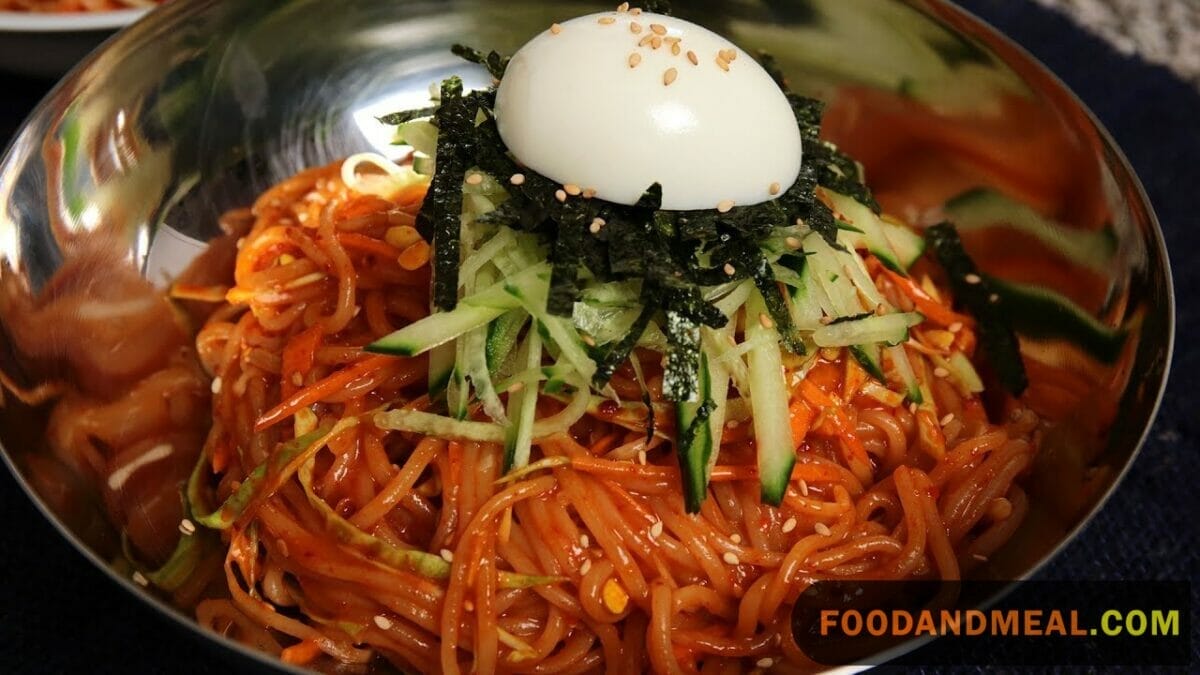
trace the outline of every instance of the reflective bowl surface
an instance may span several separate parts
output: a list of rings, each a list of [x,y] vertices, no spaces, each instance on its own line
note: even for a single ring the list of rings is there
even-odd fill
[[[297,171],[365,150],[395,153],[375,115],[426,104],[430,83],[457,72],[472,86],[487,86],[489,77],[449,54],[454,41],[509,53],[553,21],[609,8],[595,3],[351,0],[331,11],[326,0],[251,2],[204,1],[170,3],[119,35],[65,78],[29,118],[0,163],[0,253],[5,289],[35,297],[54,292],[56,276],[84,251],[104,250],[103,264],[84,267],[82,287],[98,291],[117,270],[132,270],[159,286],[183,269],[219,231],[216,220],[223,211],[248,205],[260,191]],[[728,36],[748,51],[764,49],[774,54],[796,90],[828,100],[827,135],[864,162],[869,181],[889,210],[918,221],[935,219],[942,199],[971,186],[999,189],[1060,220],[1061,250],[1084,251],[1103,232],[1105,255],[1028,256],[1040,243],[1017,228],[995,228],[966,242],[984,270],[1061,290],[1107,325],[1129,328],[1124,348],[1102,363],[1069,346],[1025,338],[1025,349],[1081,365],[1095,391],[1044,435],[1041,456],[1027,484],[1035,508],[1014,540],[983,569],[986,576],[1026,578],[1076,534],[1107,497],[1135,456],[1158,404],[1170,359],[1174,324],[1172,286],[1162,236],[1138,181],[1110,137],[1072,94],[1023,50],[944,0],[678,1],[675,13]],[[186,627],[192,620],[131,581],[116,564],[121,544],[90,488],[76,481],[45,482],[30,468],[44,462],[46,407],[26,407],[10,397],[0,415],[4,459],[35,502],[81,552],[129,590]],[[48,367],[14,339],[26,317],[12,310],[0,315],[0,367],[26,386]],[[215,635],[205,638],[263,664],[278,664]]]

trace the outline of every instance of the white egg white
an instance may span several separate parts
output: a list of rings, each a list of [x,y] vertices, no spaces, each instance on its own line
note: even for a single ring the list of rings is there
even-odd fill
[[[802,155],[800,132],[785,95],[757,62],[726,39],[698,25],[672,17],[646,13],[608,12],[571,19],[535,37],[515,54],[499,86],[495,111],[502,139],[519,162],[558,182],[593,189],[599,198],[622,204],[634,204],[652,183],[662,184],[664,209],[681,210],[756,204],[773,198],[792,185],[798,176]]]

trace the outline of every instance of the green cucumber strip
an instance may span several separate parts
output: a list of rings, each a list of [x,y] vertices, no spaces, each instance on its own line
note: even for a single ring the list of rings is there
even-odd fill
[[[977,188],[963,193],[951,199],[943,207],[944,216],[962,230],[972,230],[1006,226],[1034,237],[1047,247],[1067,259],[1098,271],[1107,271],[1117,250],[1117,239],[1111,230],[1093,231],[1074,228],[1045,217],[1032,208],[1001,193],[987,188]]]
[[[752,349],[748,355],[749,383],[762,498],[764,504],[779,505],[783,499],[796,458],[791,436],[788,408],[789,395],[785,379],[778,331],[758,320],[759,315],[766,312],[765,302],[756,289],[746,303],[745,331],[747,339],[755,339],[762,335],[767,336],[767,343]]]
[[[885,348],[902,383],[908,400],[919,405],[924,404],[924,398],[914,370],[908,357],[903,343]]]
[[[881,382],[887,382],[881,360],[881,350],[879,344],[867,344],[865,345],[853,345],[847,348],[851,354],[870,375]]]
[[[439,400],[443,398],[448,384],[453,374],[456,350],[456,345],[451,342],[433,348],[429,352],[429,363],[428,390],[431,400]]]
[[[1122,328],[1115,328],[1105,324],[1065,296],[1044,287],[1007,281],[987,275],[986,281],[1000,297],[1014,328],[1018,333],[1037,339],[1063,339],[1081,348],[1087,353],[1105,363],[1113,363],[1120,355],[1127,337],[1127,331]]]
[[[845,217],[851,225],[861,231],[860,241],[855,243],[860,244],[878,258],[884,265],[902,274],[906,274],[906,268],[894,249],[884,230],[884,224],[872,210],[853,198],[826,189],[825,193],[831,200],[837,213]],[[855,233],[843,230],[844,234],[839,234],[839,239]]]
[[[947,358],[945,366],[955,380],[961,384],[965,390],[971,393],[981,393],[984,389],[984,384],[973,365],[964,353],[956,351]]]
[[[676,403],[677,436],[676,449],[679,462],[686,509],[688,513],[698,513],[707,494],[709,474],[708,463],[715,453],[710,418],[717,404],[711,400],[712,384],[707,356],[701,351],[697,376],[697,401],[680,401]]]
[[[505,313],[493,321],[488,326],[488,334],[485,348],[488,368],[493,374],[497,373],[516,346],[522,331],[530,316],[522,310],[516,309]]]
[[[580,374],[590,380],[596,371],[596,363],[589,357],[581,339],[570,319],[549,314],[545,307],[549,289],[548,267],[546,283],[520,285],[516,284],[509,284],[506,290],[540,325],[565,359]]]
[[[438,130],[429,118],[409,121],[399,125],[396,129],[393,144],[406,144],[412,146],[415,151],[429,157],[435,157],[437,149]]]
[[[509,425],[505,435],[504,472],[507,473],[513,469],[526,466],[530,458],[537,404],[538,390],[536,381],[526,385],[518,392],[509,394],[508,407]],[[542,353],[541,334],[536,330],[529,330],[518,357],[527,369],[535,371],[541,365]]]
[[[873,315],[860,319],[835,323],[819,327],[813,333],[813,340],[819,347],[839,347],[870,343],[882,342],[890,346],[900,344],[908,339],[908,329],[921,323],[925,317],[916,312]]]
[[[921,257],[925,253],[926,245],[924,237],[913,229],[885,221],[880,221],[885,235],[897,257],[898,261],[905,271],[911,268]]]

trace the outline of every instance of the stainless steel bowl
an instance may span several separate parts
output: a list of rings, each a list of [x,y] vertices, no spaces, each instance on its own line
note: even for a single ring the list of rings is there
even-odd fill
[[[120,254],[87,273],[97,289],[118,266],[136,270],[155,283],[178,271],[216,234],[218,214],[249,203],[259,191],[297,171],[363,150],[388,151],[389,133],[373,120],[380,113],[423,104],[430,83],[452,73],[467,74],[468,84],[484,85],[487,77],[449,54],[454,41],[510,52],[552,21],[604,8],[592,3],[353,0],[332,11],[324,0],[241,3],[207,0],[170,4],[108,43],[64,80],[33,113],[0,163],[0,258],[18,287],[38,294],[86,241],[102,236],[118,240]],[[1112,363],[1087,365],[1099,384],[1088,403],[1067,411],[1064,421],[1045,434],[1042,458],[1029,482],[1035,508],[1018,537],[983,570],[994,577],[1021,578],[1032,573],[1077,533],[1113,490],[1140,447],[1160,399],[1170,358],[1174,321],[1171,280],[1161,232],[1137,179],[1111,138],[1068,90],[1020,48],[944,0],[678,1],[677,13],[727,35],[746,48],[774,52],[796,89],[830,99],[834,140],[864,158],[869,177],[896,209],[927,217],[938,191],[973,185],[1001,188],[1060,216],[1063,240],[1084,242],[1104,224],[1113,248],[1100,264],[1024,255],[1038,246],[1020,232],[999,230],[967,242],[986,270],[1050,284],[1086,276],[1091,282],[1069,291],[1104,324],[1129,326],[1128,344]],[[110,567],[116,538],[95,532],[103,513],[85,493],[40,493],[27,469],[41,451],[45,409],[28,409],[10,400],[0,417],[5,460],[35,502],[81,552],[116,581],[181,625],[194,626],[188,618]],[[0,315],[5,330],[1,366],[18,377],[36,370],[7,337],[22,315]],[[1026,342],[1066,360],[1083,358],[1072,346]],[[251,659],[268,660],[211,634],[210,639]],[[1039,264],[1014,271],[1014,259],[1033,259]]]

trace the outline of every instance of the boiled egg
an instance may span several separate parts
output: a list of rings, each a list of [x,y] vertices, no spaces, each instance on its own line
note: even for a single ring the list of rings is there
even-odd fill
[[[756,60],[722,37],[696,24],[665,15],[619,11],[583,16],[554,25],[527,43],[513,57],[497,91],[495,114],[502,139],[518,162],[557,182],[594,191],[595,197],[632,206],[654,182],[662,185],[664,210],[717,209],[759,203],[775,198],[796,181],[802,160],[801,134],[785,95]]]

